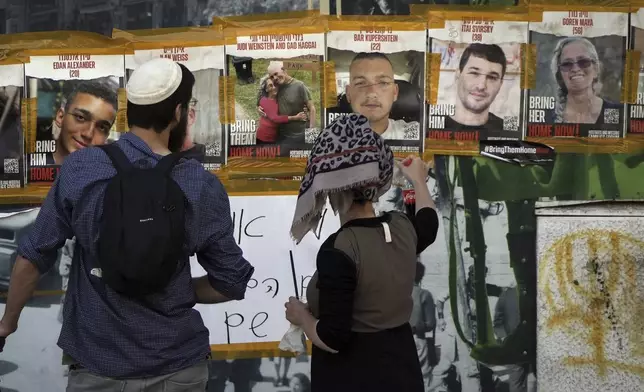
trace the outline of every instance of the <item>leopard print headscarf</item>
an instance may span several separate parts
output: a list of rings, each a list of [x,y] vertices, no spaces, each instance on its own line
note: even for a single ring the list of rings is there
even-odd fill
[[[306,172],[301,184],[290,234],[298,244],[306,234],[317,227],[328,197],[335,214],[347,212],[354,200],[363,200],[375,202],[390,188],[393,175],[394,161],[393,154],[382,137],[371,129],[367,118],[358,114],[351,114],[338,118],[326,127],[315,140],[307,163]]]

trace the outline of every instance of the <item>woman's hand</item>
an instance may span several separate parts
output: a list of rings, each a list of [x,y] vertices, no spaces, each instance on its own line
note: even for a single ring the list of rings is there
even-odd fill
[[[303,112],[301,112],[294,116],[296,121],[306,121],[307,117],[305,113]]]
[[[425,183],[429,168],[421,158],[414,156],[410,156],[399,164],[399,168],[400,168],[403,174],[411,183],[415,185]]]
[[[290,297],[289,302],[285,303],[286,313],[286,317],[289,322],[294,325],[298,326],[302,326],[307,318],[312,317],[307,304],[300,301],[294,297]]]

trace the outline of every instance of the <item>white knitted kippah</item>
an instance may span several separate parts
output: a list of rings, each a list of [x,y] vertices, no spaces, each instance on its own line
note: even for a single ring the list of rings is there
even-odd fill
[[[138,105],[150,105],[158,103],[168,98],[176,91],[180,84],[182,79],[182,70],[178,63],[166,58],[156,58],[144,63],[134,70],[130,76],[126,86],[127,98],[131,103]]]

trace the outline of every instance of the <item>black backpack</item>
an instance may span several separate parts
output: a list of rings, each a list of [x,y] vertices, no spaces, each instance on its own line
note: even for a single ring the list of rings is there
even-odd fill
[[[181,188],[171,177],[172,169],[185,154],[176,153],[165,156],[152,168],[145,169],[134,166],[116,143],[98,146],[110,157],[117,173],[108,183],[104,196],[102,216],[99,227],[98,250],[98,261],[102,271],[102,280],[115,291],[130,297],[141,297],[160,292],[168,285],[177,270],[179,262],[182,258],[185,235],[185,220],[186,198]]]

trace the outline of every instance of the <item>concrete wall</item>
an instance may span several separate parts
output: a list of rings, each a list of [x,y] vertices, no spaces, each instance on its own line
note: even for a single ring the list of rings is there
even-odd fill
[[[538,261],[538,336],[537,373],[539,377],[539,391],[573,392],[644,391],[644,244],[644,203],[623,202],[597,203],[539,203],[537,209]]]

